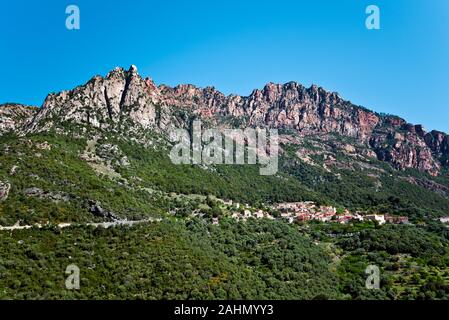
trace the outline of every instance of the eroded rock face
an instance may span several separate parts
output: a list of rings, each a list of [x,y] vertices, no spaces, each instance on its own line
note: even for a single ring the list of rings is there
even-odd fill
[[[36,116],[28,125],[28,131],[37,131],[49,129],[55,120],[60,121],[73,121],[77,123],[84,123],[99,128],[107,128],[112,124],[116,124],[123,120],[125,115],[133,121],[147,128],[155,123],[155,105],[157,101],[157,91],[151,80],[141,78],[134,66],[129,71],[119,68],[114,69],[106,77],[96,76],[87,83],[72,90],[48,95],[42,107]]]
[[[440,159],[441,163],[445,165],[449,165],[449,136],[444,133],[437,131],[432,131],[424,135],[425,142],[434,153],[436,157]]]
[[[420,125],[416,131],[417,127],[406,123],[401,124],[397,127],[387,125],[391,122],[388,120],[384,122],[382,129],[376,130],[371,137],[370,144],[376,153],[379,160],[386,161],[392,164],[396,168],[400,170],[410,168],[414,168],[428,173],[432,175],[438,175],[440,171],[441,166],[437,152],[437,148],[428,143],[426,139],[426,134]]]
[[[441,165],[449,165],[449,139],[446,134],[435,131],[426,133],[422,126],[409,124],[399,117],[380,115],[346,101],[336,93],[327,91],[315,85],[307,88],[295,82],[280,84],[269,83],[262,89],[256,89],[249,96],[225,95],[212,87],[200,88],[190,84],[179,85],[173,88],[165,85],[156,86],[150,78],[143,79],[139,74],[136,67],[132,65],[128,72],[121,68],[117,68],[108,73],[106,77],[96,76],[84,85],[71,90],[48,95],[42,107],[32,120],[28,120],[26,132],[46,130],[54,125],[56,121],[70,121],[104,129],[129,121],[133,127],[151,128],[167,132],[176,127],[188,127],[191,119],[180,117],[175,113],[180,110],[188,110],[193,116],[207,119],[210,124],[219,126],[227,119],[236,119],[239,126],[264,127],[293,130],[302,136],[313,135],[336,134],[348,137],[367,147],[367,153],[374,154],[381,160],[389,162],[398,169],[414,168],[436,175],[440,172]],[[0,116],[8,122],[10,117]]]
[[[334,132],[364,140],[368,138],[379,120],[375,114],[356,107],[340,98],[338,94],[328,92],[316,86],[308,88],[294,82],[287,83],[283,85],[270,83],[261,90],[254,90],[250,96],[246,97],[232,95],[226,96],[212,87],[198,88],[192,85],[180,85],[173,88],[162,85],[157,88],[150,79],[143,79],[138,75],[136,67],[132,66],[127,72],[117,67],[104,78],[97,76],[90,80],[86,85],[78,87],[73,90],[49,95],[40,111],[30,124],[30,130],[45,129],[52,125],[52,119],[63,121],[69,120],[81,123],[87,123],[95,127],[107,127],[112,123],[117,123],[127,118],[146,128],[156,126],[163,129],[169,127],[171,122],[175,122],[171,114],[171,110],[183,108],[190,110],[194,115],[211,120],[216,123],[220,121],[220,115],[243,119],[243,125],[256,126],[266,126],[274,128],[292,128],[304,134],[319,132]]]
[[[18,132],[26,122],[30,121],[38,109],[35,107],[28,106],[17,104],[4,104],[0,106],[0,135],[9,132]]]
[[[343,100],[337,93],[332,93],[314,85],[308,88],[294,82],[290,82],[282,85],[270,83],[261,90],[254,90],[249,97],[231,96],[225,96],[213,88],[200,89],[190,85],[183,85],[173,88],[164,86],[161,91],[166,104],[178,107],[187,106],[202,118],[215,118],[219,115],[245,118],[244,125],[277,128],[287,128],[296,130],[300,135],[313,135],[327,133],[334,133],[353,138],[362,143],[366,144],[369,153],[377,155],[378,159],[389,162],[397,169],[413,168],[436,175],[440,172],[441,164],[449,164],[449,137],[443,133],[437,132],[426,133],[422,125],[413,125],[398,117],[390,116],[382,116]]]

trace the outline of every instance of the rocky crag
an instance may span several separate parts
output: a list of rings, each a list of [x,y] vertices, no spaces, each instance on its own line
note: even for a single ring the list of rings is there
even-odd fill
[[[128,69],[116,68],[103,77],[95,76],[85,84],[72,90],[49,94],[40,108],[12,104],[0,105],[0,135],[9,132],[23,133],[44,131],[53,127],[56,122],[72,122],[104,129],[113,128],[126,122],[143,129],[151,129],[167,132],[173,127],[189,125],[189,118],[178,115],[181,110],[216,125],[232,124],[239,127],[251,126],[275,128],[300,136],[326,137],[333,134],[349,138],[356,144],[365,148],[364,153],[370,156],[389,163],[398,170],[412,168],[437,176],[449,162],[449,137],[444,133],[437,131],[426,132],[421,125],[413,125],[398,117],[375,113],[341,98],[337,93],[328,91],[315,85],[307,88],[295,82],[280,84],[268,83],[262,90],[256,89],[249,96],[225,95],[212,87],[201,88],[188,84],[171,87],[164,85],[157,86],[150,78],[141,78],[135,65]]]

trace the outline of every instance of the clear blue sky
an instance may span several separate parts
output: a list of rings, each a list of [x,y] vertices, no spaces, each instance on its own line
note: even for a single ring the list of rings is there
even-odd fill
[[[308,86],[313,83],[338,92],[346,99],[376,111],[396,114],[413,123],[423,123],[428,130],[435,129],[449,132],[449,0],[340,0],[248,1],[242,0],[210,1],[142,1],[85,1],[15,0],[2,2],[0,9],[0,59],[1,63],[0,102],[17,102],[36,105],[41,105],[47,93],[68,89],[85,82],[97,73],[103,75],[116,66],[138,65],[141,75],[152,77],[157,84],[191,83],[201,86],[212,85],[223,92],[245,95],[271,81],[281,83],[293,80]],[[70,31],[65,28],[65,7],[70,4],[77,4],[81,11],[81,30]],[[379,5],[381,12],[381,30],[366,30],[365,25],[365,7],[370,4]]]

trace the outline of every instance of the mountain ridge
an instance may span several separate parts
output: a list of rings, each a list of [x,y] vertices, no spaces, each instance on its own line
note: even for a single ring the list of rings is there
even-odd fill
[[[53,127],[55,122],[73,122],[103,129],[116,126],[126,120],[130,120],[130,125],[137,125],[144,129],[155,129],[166,133],[173,128],[180,126],[187,127],[192,118],[201,118],[215,126],[231,125],[241,127],[267,127],[293,131],[300,136],[335,134],[351,138],[364,145],[378,159],[389,163],[398,170],[411,168],[437,176],[443,167],[449,165],[449,135],[435,130],[426,133],[422,125],[414,125],[399,117],[390,115],[384,115],[353,104],[349,101],[342,98],[335,92],[330,92],[316,85],[307,88],[293,80],[284,84],[267,83],[262,89],[254,89],[249,96],[227,95],[210,86],[203,88],[188,84],[182,84],[172,87],[162,84],[157,86],[151,78],[142,78],[134,65],[127,70],[118,67],[109,72],[105,77],[97,75],[84,84],[69,90],[49,94],[40,108],[31,109],[21,105],[15,105],[17,112],[11,112],[12,105],[8,104],[0,110],[0,134],[8,132],[25,133],[45,131]],[[190,117],[176,115],[181,111],[189,113]]]

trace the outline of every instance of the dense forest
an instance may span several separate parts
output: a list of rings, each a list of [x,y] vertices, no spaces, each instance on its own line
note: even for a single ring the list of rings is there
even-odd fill
[[[349,226],[313,224],[311,228],[274,221],[252,219],[244,223],[225,218],[219,227],[200,219],[184,220],[169,219],[159,223],[144,224],[131,227],[97,228],[83,226],[64,229],[51,227],[2,233],[0,240],[1,255],[0,272],[0,298],[29,299],[258,299],[449,299],[448,241],[437,237],[427,230],[408,226],[385,226],[363,225]],[[366,289],[366,265],[377,264],[381,269],[381,283],[379,291]],[[80,290],[67,290],[65,286],[66,267],[72,264],[80,267]],[[328,234],[341,234],[341,238],[329,238]]]
[[[25,225],[42,225],[22,230],[0,230],[0,299],[305,299],[449,299],[449,228],[435,219],[448,213],[449,198],[402,179],[406,175],[448,184],[447,172],[435,178],[419,172],[399,172],[385,164],[372,160],[371,169],[355,171],[347,168],[331,168],[310,164],[295,157],[298,146],[283,145],[278,175],[260,177],[257,165],[225,166],[173,165],[167,155],[167,143],[163,138],[152,136],[159,142],[149,146],[103,132],[94,131],[81,134],[58,134],[52,131],[19,137],[10,134],[0,137],[0,180],[10,185],[8,197],[0,202],[0,226]],[[252,219],[239,221],[230,217],[233,211],[242,212],[243,208],[269,210],[272,203],[310,201],[343,209],[408,216],[412,224],[406,225],[379,225],[373,222],[352,222],[344,225],[333,222],[302,222],[288,223],[280,219]],[[80,290],[69,290],[65,287],[66,267],[73,263],[81,269]],[[86,224],[105,221],[105,217],[145,221],[132,226],[96,227]],[[370,265],[378,266],[381,276],[379,290],[366,288],[366,268]],[[59,228],[58,223],[74,223],[71,227]],[[342,154],[338,154],[340,162],[350,161]],[[212,223],[214,218],[220,218],[219,224]],[[323,159],[317,157],[313,160],[319,164]],[[280,212],[272,212],[277,218]]]

